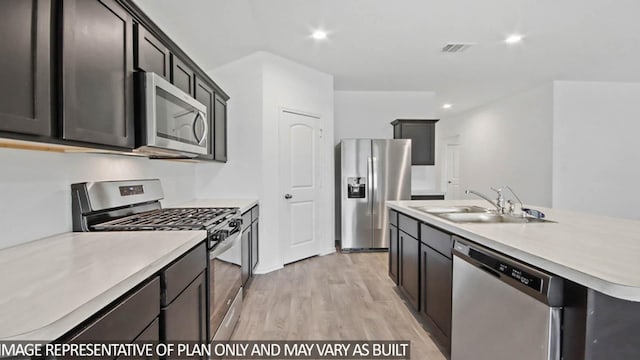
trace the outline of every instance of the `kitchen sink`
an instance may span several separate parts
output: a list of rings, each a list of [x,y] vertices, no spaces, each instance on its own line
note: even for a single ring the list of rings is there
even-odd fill
[[[419,206],[410,206],[413,208],[420,211],[427,213],[436,215],[437,214],[442,214],[465,213],[485,213],[489,211],[488,209],[482,207],[476,206],[461,206],[441,207]]]
[[[453,222],[460,223],[549,223],[553,221],[531,217],[519,217],[507,215],[502,215],[494,212],[474,213],[462,213],[444,213],[434,214],[434,215]]]

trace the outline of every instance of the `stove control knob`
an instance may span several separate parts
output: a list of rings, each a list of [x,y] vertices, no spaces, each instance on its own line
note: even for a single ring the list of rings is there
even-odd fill
[[[238,218],[240,219],[235,219],[230,221],[229,224],[230,227],[235,228],[240,228],[242,224],[242,219]]]
[[[228,235],[228,231],[224,230],[217,230],[212,236],[212,240],[215,241],[219,242],[224,240]]]

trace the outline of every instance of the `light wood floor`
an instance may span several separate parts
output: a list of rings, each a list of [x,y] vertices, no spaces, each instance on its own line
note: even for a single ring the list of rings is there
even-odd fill
[[[312,258],[285,266],[282,270],[255,277],[245,298],[241,317],[231,340],[400,340],[411,341],[411,358],[434,360],[445,359],[429,335],[411,313],[394,289],[394,284],[387,275],[387,253],[362,253],[338,254]]]

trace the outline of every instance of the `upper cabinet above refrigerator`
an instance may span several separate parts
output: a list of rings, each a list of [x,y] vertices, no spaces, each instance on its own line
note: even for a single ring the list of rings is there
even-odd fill
[[[412,165],[435,165],[435,129],[436,123],[440,120],[416,119],[397,119],[392,122],[394,134],[394,139],[410,139],[412,142]]]

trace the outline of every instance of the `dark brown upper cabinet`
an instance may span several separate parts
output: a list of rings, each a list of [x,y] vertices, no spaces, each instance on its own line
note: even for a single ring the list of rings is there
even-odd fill
[[[183,62],[173,54],[171,56],[171,83],[186,93],[192,96],[194,95],[195,85],[194,87],[195,75],[194,71],[190,68]]]
[[[134,130],[132,82],[133,75],[132,36],[133,28],[131,15],[114,0],[66,0],[60,3],[63,8],[62,17],[62,59],[61,63],[62,135],[63,139],[124,148],[134,148]]]
[[[412,165],[435,165],[435,125],[438,120],[406,119],[397,119],[392,122],[394,134],[394,139],[412,139]]]
[[[227,150],[227,105],[226,100],[217,94],[215,95],[214,123],[214,160],[224,162],[226,162],[228,157]]]
[[[51,0],[37,0],[33,1],[15,0],[0,0],[0,33],[4,39],[0,48],[0,131],[4,131],[25,134],[47,136],[51,135],[52,122],[51,91],[51,67],[50,63],[51,45],[51,27],[52,5]]]
[[[170,52],[166,46],[159,40],[148,32],[141,24],[135,24],[134,45],[134,65],[136,69],[147,72],[153,72],[163,77],[170,81]]]

